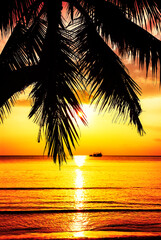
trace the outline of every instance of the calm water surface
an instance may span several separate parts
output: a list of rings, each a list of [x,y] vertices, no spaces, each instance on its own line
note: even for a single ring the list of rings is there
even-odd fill
[[[97,237],[95,238],[126,236],[161,236],[161,157],[133,157],[105,156],[101,158],[96,158],[85,156],[75,156],[74,160],[70,160],[59,169],[59,166],[53,164],[52,160],[41,157],[11,157],[0,157],[0,239],[50,239],[63,238],[86,237]]]

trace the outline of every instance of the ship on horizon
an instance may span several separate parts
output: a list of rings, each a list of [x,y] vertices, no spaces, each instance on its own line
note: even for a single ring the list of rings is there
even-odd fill
[[[102,157],[102,153],[100,152],[98,153],[91,154],[88,156],[97,157]]]

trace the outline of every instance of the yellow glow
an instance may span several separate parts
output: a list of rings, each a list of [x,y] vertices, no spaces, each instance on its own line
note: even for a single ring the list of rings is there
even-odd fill
[[[30,107],[14,107],[11,114],[5,120],[3,125],[0,125],[0,154],[3,155],[34,155],[42,155],[43,153],[44,146],[44,142],[42,141],[38,144],[37,139],[39,128],[38,124],[33,123],[32,119],[28,120],[28,116],[30,109]]]
[[[75,186],[77,188],[83,188],[83,183],[84,179],[83,181],[82,171],[80,169],[76,169],[75,171],[76,173]]]
[[[78,115],[81,119],[84,115],[82,111],[79,111],[78,114]]]
[[[81,107],[82,111],[79,111],[77,114],[77,119],[78,123],[82,128],[84,125],[81,120],[82,119],[86,119],[87,123],[88,125],[88,123],[90,124],[92,120],[92,115],[94,112],[93,108],[88,104],[82,104]]]
[[[80,238],[85,237],[84,232],[80,231],[82,232],[76,232],[74,233],[74,237]]]
[[[83,104],[82,107],[82,109],[86,117],[88,122],[90,123],[92,120],[92,114],[94,113],[94,109],[88,104]]]
[[[148,79],[148,83],[144,82],[145,87],[148,85],[148,89],[144,89],[145,94],[142,96],[141,103],[143,111],[140,116],[143,125],[146,133],[142,138],[137,132],[137,130],[133,125],[128,125],[128,120],[125,124],[122,122],[114,122],[113,119],[114,114],[106,112],[98,114],[98,111],[95,111],[95,105],[82,104],[82,109],[87,118],[88,126],[84,126],[80,118],[77,116],[80,127],[80,139],[76,148],[73,152],[74,155],[88,155],[94,152],[101,152],[104,154],[120,155],[118,154],[127,155],[161,155],[161,149],[160,145],[161,141],[161,92],[150,92],[150,89],[154,90],[154,83],[150,83]],[[27,117],[30,111],[30,107],[26,96],[26,99],[23,93],[17,106],[12,108],[12,112],[0,127],[0,154],[5,155],[12,154],[16,155],[21,154],[38,155],[42,155],[43,153],[45,143],[43,139],[38,144],[37,139],[39,128],[32,120]],[[76,157],[75,162],[78,167],[82,167],[84,161],[82,157]],[[158,90],[158,85],[156,87]]]
[[[84,156],[82,155],[76,155],[75,157],[74,155],[74,160],[77,166],[80,167],[84,165],[86,157],[84,154]]]

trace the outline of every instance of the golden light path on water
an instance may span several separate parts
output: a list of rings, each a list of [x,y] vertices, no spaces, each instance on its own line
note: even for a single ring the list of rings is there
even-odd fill
[[[78,168],[75,171],[75,189],[76,187],[75,194],[75,209],[79,210],[83,209],[84,205],[84,190],[83,188],[84,184],[84,180],[83,173],[81,169],[81,166],[82,168],[84,164],[86,159],[86,156],[75,156],[74,159],[75,163]],[[73,220],[71,224],[72,224],[71,229],[75,230],[74,231],[74,237],[84,237],[84,233],[83,230],[86,226],[88,224],[88,220],[87,215],[85,215],[81,212],[79,212],[73,216]]]
[[[75,170],[76,174],[75,183],[75,187],[78,188],[75,192],[75,208],[78,209],[83,209],[84,194],[83,191],[83,180],[82,171],[79,169],[77,169]]]

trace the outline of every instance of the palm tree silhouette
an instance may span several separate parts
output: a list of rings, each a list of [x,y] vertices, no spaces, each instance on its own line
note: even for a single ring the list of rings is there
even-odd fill
[[[137,58],[141,67],[146,66],[146,71],[148,72],[150,61],[152,64],[152,72],[156,76],[158,63],[161,59],[161,46],[160,41],[150,34],[146,28],[155,28],[160,31],[161,9],[160,0],[66,0],[5,0],[0,9],[0,26],[2,35],[10,30],[11,34],[0,56],[1,85],[0,92],[0,122],[3,123],[4,119],[10,111],[21,91],[31,84],[32,88],[30,95],[33,100],[33,105],[28,118],[34,117],[34,121],[39,124],[40,128],[38,135],[38,141],[40,141],[42,128],[45,134],[46,142],[45,149],[48,148],[48,155],[53,157],[54,161],[58,160],[61,165],[61,161],[66,161],[66,150],[72,156],[72,148],[79,139],[77,118],[77,114],[81,109],[81,102],[78,92],[85,87],[88,89],[91,102],[95,102],[98,107],[99,104],[100,110],[116,110],[117,113],[116,118],[120,117],[126,121],[128,117],[130,123],[136,125],[137,129],[141,135],[144,131],[139,116],[141,112],[141,108],[138,96],[141,92],[140,88],[129,75],[128,71],[120,59],[112,49],[111,46],[115,47],[120,55],[126,55],[134,59]],[[87,124],[85,116],[80,118],[84,124]]]

